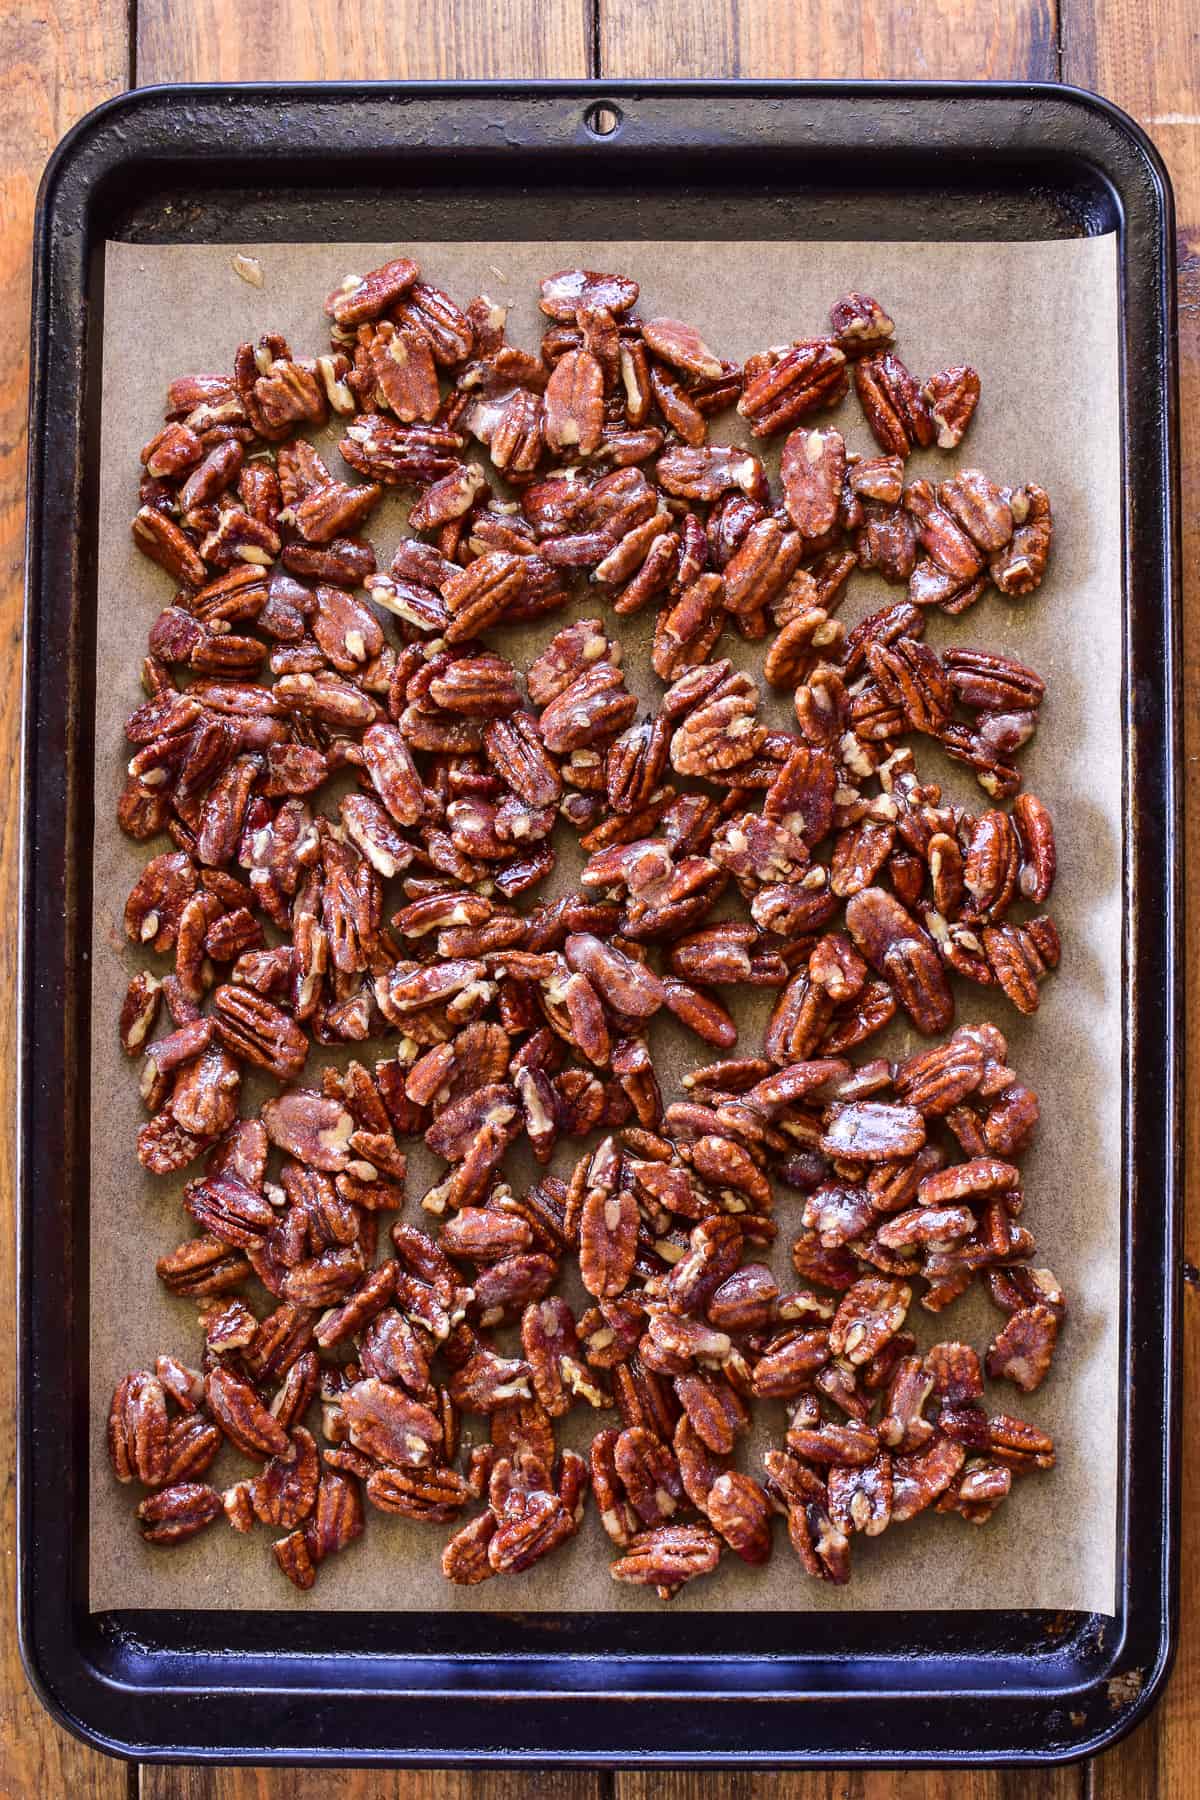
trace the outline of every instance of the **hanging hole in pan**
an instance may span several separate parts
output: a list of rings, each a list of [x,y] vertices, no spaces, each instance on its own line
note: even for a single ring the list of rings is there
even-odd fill
[[[619,109],[611,103],[602,101],[594,104],[587,109],[584,116],[585,125],[591,135],[604,138],[612,136],[620,126],[622,115]]]

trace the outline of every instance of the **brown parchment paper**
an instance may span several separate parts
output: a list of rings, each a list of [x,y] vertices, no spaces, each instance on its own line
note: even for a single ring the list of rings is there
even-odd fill
[[[442,1580],[437,1559],[449,1530],[369,1514],[365,1539],[323,1565],[315,1589],[301,1596],[276,1571],[266,1527],[243,1539],[220,1524],[176,1551],[144,1546],[132,1516],[136,1495],[113,1481],[102,1442],[109,1398],[119,1376],[165,1349],[196,1361],[200,1339],[192,1303],[172,1299],[155,1279],[154,1259],[192,1233],[178,1200],[185,1178],[149,1178],[136,1162],[137,1072],[118,1052],[116,1012],[138,955],[122,934],[123,901],[148,852],[122,838],[113,819],[127,754],[122,723],[139,698],[138,669],[148,627],[172,586],[131,544],[140,446],[158,429],[167,380],[188,370],[228,370],[236,344],[269,329],[285,332],[299,355],[325,348],[322,298],[348,270],[364,270],[403,250],[463,303],[480,289],[511,303],[510,337],[532,347],[544,323],[535,305],[540,276],[573,265],[626,269],[642,283],[641,312],[693,320],[718,353],[739,359],[761,346],[824,330],[830,300],[850,288],[878,294],[897,320],[900,354],[921,375],[966,360],[981,372],[984,396],[962,452],[915,456],[909,474],[977,464],[1002,481],[1038,480],[1051,494],[1057,527],[1050,575],[1033,600],[1011,604],[993,592],[961,620],[931,616],[929,639],[992,648],[1033,664],[1049,682],[1039,733],[1021,757],[1026,785],[1053,807],[1061,871],[1050,906],[1064,937],[1064,961],[1031,1021],[965,983],[956,984],[960,1020],[993,1015],[1009,1037],[1011,1063],[1042,1095],[1042,1126],[1022,1166],[1038,1257],[1066,1282],[1072,1307],[1050,1380],[1028,1399],[1004,1383],[989,1387],[988,1404],[1043,1424],[1058,1442],[1056,1471],[1023,1480],[985,1530],[931,1514],[854,1547],[854,1581],[840,1591],[809,1580],[781,1537],[767,1569],[750,1572],[733,1557],[674,1601],[676,1611],[1066,1607],[1112,1612],[1116,1545],[1121,982],[1121,626],[1116,248],[1111,238],[1024,244],[704,242],[248,245],[264,281],[252,287],[233,268],[236,247],[108,245],[106,266],[95,792],[92,1081],[90,1598],[93,1610],[134,1607],[527,1610],[647,1609],[659,1601],[610,1581],[611,1548],[590,1508],[581,1537],[526,1575],[459,1590]],[[923,1343],[960,1336],[983,1350],[1000,1317],[979,1291],[934,1320],[912,1308]],[[652,1045],[666,1098],[705,1051],[671,1023],[656,1019]],[[649,704],[661,690],[647,663],[653,610],[618,624],[630,683]],[[520,667],[565,619],[598,610],[586,595],[566,613],[496,639]],[[919,768],[977,809],[988,804],[971,778],[919,739]],[[368,525],[384,568],[403,527],[405,502],[390,495]],[[896,592],[857,575],[842,615],[852,623]],[[871,455],[874,444],[853,396],[832,416],[853,448]],[[740,1459],[751,1470],[785,1421],[782,1407],[768,1408]],[[739,1007],[743,1051],[755,1048],[771,1000],[760,994]],[[784,1270],[801,1202],[780,1190],[777,1265]],[[410,1156],[408,1217],[436,1171],[420,1144]],[[728,633],[720,651],[759,673],[763,649]],[[209,1477],[218,1486],[250,1471],[228,1448]],[[564,1436],[582,1445],[598,1420],[575,1411]],[[565,852],[547,890],[574,882],[579,859]],[[736,436],[734,414],[713,422],[718,441]],[[903,1055],[906,1033],[896,1027],[882,1047]],[[769,701],[780,724],[788,721],[787,696]]]

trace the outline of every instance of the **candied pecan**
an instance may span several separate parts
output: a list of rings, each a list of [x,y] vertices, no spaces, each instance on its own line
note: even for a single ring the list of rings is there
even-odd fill
[[[844,1356],[853,1365],[869,1362],[902,1326],[911,1298],[911,1290],[906,1284],[882,1277],[869,1276],[857,1282],[847,1291],[839,1305],[829,1332],[829,1347],[835,1356]]]
[[[599,273],[591,270],[575,269],[560,272],[544,278],[541,283],[540,309],[554,319],[573,322],[580,308],[603,309],[614,314],[626,313],[638,300],[639,284],[625,275]]]
[[[937,430],[937,443],[939,448],[947,450],[956,448],[961,442],[979,399],[981,388],[980,378],[974,369],[964,365],[953,367],[931,377],[921,391]]]
[[[186,1166],[204,1149],[204,1141],[183,1128],[167,1110],[158,1113],[138,1131],[137,1152],[139,1160],[146,1169],[155,1174],[169,1174]]]
[[[943,730],[941,742],[944,750],[951,758],[975,769],[981,786],[994,798],[1003,799],[1016,793],[1021,783],[1020,772],[1004,757],[1029,734],[1019,735],[1015,745],[1009,738],[974,731],[956,721],[951,721]],[[1000,721],[1010,719],[1012,715],[999,715]]]
[[[1010,597],[1025,597],[1041,584],[1050,550],[1053,524],[1049,499],[1044,490],[1031,483],[1011,494],[1010,502],[1015,528],[1010,542],[993,556],[989,564],[991,579],[1003,594]]]
[[[216,1424],[196,1414],[173,1420],[168,1430],[167,1449],[167,1464],[163,1477],[164,1486],[196,1480],[211,1466],[221,1446],[223,1436]]]
[[[925,1447],[893,1456],[893,1493],[892,1522],[904,1522],[931,1506],[949,1486],[958,1474],[965,1460],[964,1447],[937,1432]]]
[[[580,1221],[580,1273],[586,1290],[598,1298],[613,1298],[624,1290],[632,1273],[637,1244],[638,1217],[636,1203],[631,1192],[609,1192],[604,1185],[596,1185],[587,1190]]]
[[[771,1507],[763,1488],[749,1476],[736,1470],[723,1472],[707,1491],[705,1511],[711,1525],[742,1560],[752,1565],[762,1564],[769,1559],[772,1543],[770,1526]]]
[[[206,1378],[206,1395],[209,1407],[224,1433],[244,1454],[263,1461],[273,1456],[289,1459],[294,1452],[286,1431],[261,1400],[252,1385],[242,1379],[230,1369],[216,1368]]]
[[[577,449],[582,456],[590,456],[599,445],[603,423],[603,372],[595,356],[585,349],[570,351],[556,363],[545,391],[545,434],[548,445],[554,450]]]
[[[1037,1010],[1039,1000],[1038,985],[1058,964],[1060,953],[1059,934],[1049,918],[1036,918],[1023,925],[1008,924],[988,927],[983,931],[983,944],[988,963],[1005,995],[1020,1012],[1030,1014]]]
[[[262,1120],[270,1140],[299,1161],[319,1170],[341,1171],[350,1160],[349,1142],[354,1128],[353,1118],[338,1102],[309,1090],[289,1089],[263,1105]]]
[[[140,971],[131,978],[122,1006],[119,1023],[119,1034],[122,1047],[127,1055],[134,1056],[143,1048],[157,1018],[162,997],[162,983],[148,971]]]
[[[877,1428],[880,1443],[895,1451],[913,1452],[928,1444],[933,1434],[934,1426],[922,1416],[924,1406],[933,1390],[933,1377],[923,1359],[913,1354],[899,1357],[887,1385],[885,1406]]]
[[[821,1465],[840,1466],[859,1466],[871,1463],[878,1453],[877,1435],[873,1428],[858,1421],[850,1420],[845,1423],[829,1422],[813,1427],[792,1422],[787,1434],[788,1447],[808,1461]]]
[[[351,468],[375,482],[390,486],[433,481],[453,473],[465,441],[460,434],[437,424],[401,424],[381,413],[362,414],[349,425],[337,448]]]
[[[846,353],[830,339],[799,340],[779,353],[772,352],[746,366],[744,389],[736,410],[748,421],[753,436],[762,437],[794,424],[797,419],[813,410],[836,403],[847,392]]]
[[[496,1572],[488,1559],[488,1547],[498,1525],[495,1516],[489,1509],[470,1522],[451,1538],[443,1550],[441,1561],[442,1570],[447,1579],[458,1585],[474,1585],[488,1579]]]
[[[634,1513],[644,1526],[655,1526],[670,1518],[675,1512],[682,1497],[682,1488],[677,1464],[672,1449],[649,1430],[637,1426],[624,1429],[617,1437],[613,1446],[613,1465]]]
[[[872,967],[894,986],[897,996],[918,1030],[930,1035],[947,1028],[953,1015],[953,1001],[934,944],[891,895],[874,886],[855,893],[846,906],[846,924],[856,944]]]
[[[754,1367],[752,1390],[757,1397],[792,1397],[810,1386],[814,1374],[830,1359],[829,1333],[822,1329],[797,1329],[785,1332],[770,1340]]]
[[[484,1345],[476,1343],[454,1370],[449,1387],[450,1393],[456,1404],[470,1411],[488,1413],[513,1400],[530,1397],[530,1373],[528,1364],[521,1360],[501,1358]]]
[[[490,759],[508,786],[531,806],[540,807],[555,804],[563,792],[559,772],[544,750],[532,714],[516,709],[507,716],[490,720],[484,729],[484,742]]]
[[[199,1298],[224,1293],[240,1285],[252,1272],[245,1257],[220,1240],[206,1234],[183,1244],[156,1262],[156,1273],[171,1293]]]
[[[776,518],[768,517],[752,525],[724,568],[724,605],[728,612],[741,619],[747,619],[776,599],[794,574],[804,552],[804,540],[799,532],[786,530]]]
[[[497,469],[515,478],[529,475],[537,467],[544,445],[544,408],[540,395],[523,386],[513,386],[500,398],[487,397],[477,401],[464,416],[464,423],[488,447],[492,461]],[[541,365],[534,365],[533,370],[521,372],[542,375]]]
[[[695,328],[680,321],[662,318],[643,322],[641,327],[643,340],[655,355],[688,375],[713,380],[719,379],[726,373],[722,361],[714,355]]]
[[[830,310],[830,323],[835,340],[848,357],[858,357],[892,341],[896,326],[873,296],[850,292],[836,300]]]
[[[884,698],[902,711],[906,728],[938,736],[950,718],[951,698],[948,681],[937,654],[928,646],[912,638],[902,637],[891,644],[873,643],[867,646],[866,657],[869,669]]]
[[[434,1462],[442,1442],[441,1426],[432,1411],[389,1383],[371,1377],[354,1383],[342,1397],[341,1404],[352,1444],[384,1465],[421,1468]]]
[[[1044,683],[1035,671],[1013,660],[990,652],[953,646],[944,651],[944,663],[953,692],[963,705],[974,710],[992,713],[1036,712],[1044,695]]]
[[[143,1527],[141,1534],[146,1542],[159,1546],[174,1545],[194,1536],[221,1515],[223,1509],[220,1495],[210,1487],[196,1482],[178,1482],[143,1500],[135,1513]]]
[[[837,520],[846,465],[845,443],[840,431],[828,428],[823,430],[796,430],[786,440],[782,451],[781,470],[785,506],[792,523],[805,539],[820,539],[832,529]]]
[[[1008,815],[998,811],[987,811],[978,819],[970,838],[963,874],[963,884],[973,903],[965,916],[976,921],[1001,919],[1007,910],[1016,892],[1020,859],[1020,845],[1015,827]]]
[[[867,665],[867,655],[871,646],[877,644],[893,644],[902,638],[918,639],[924,632],[924,620],[919,608],[907,602],[901,602],[884,608],[860,621],[847,636],[844,650],[843,673],[848,680],[861,674]]]
[[[1039,904],[1047,899],[1052,888],[1056,871],[1056,848],[1052,818],[1048,810],[1036,796],[1026,793],[1017,796],[1012,808],[1012,820],[1020,842],[1021,866],[1018,883],[1022,897]]]
[[[979,470],[966,469],[940,484],[938,494],[941,503],[981,551],[992,553],[1003,549],[1011,537],[1014,522],[1007,494]]]
[[[912,1155],[924,1145],[925,1128],[922,1116],[913,1108],[868,1100],[834,1105],[829,1109],[820,1145],[827,1156],[865,1162],[887,1162]]]
[[[1015,1311],[989,1347],[986,1360],[989,1378],[1010,1380],[1023,1392],[1032,1392],[1041,1384],[1049,1368],[1060,1324],[1059,1313],[1049,1306],[1038,1304]]]
[[[524,564],[522,558],[499,551],[489,551],[447,580],[443,589],[443,597],[451,618],[445,634],[448,643],[455,643],[471,637],[500,619],[521,593],[525,580]]]
[[[608,746],[605,756],[605,786],[608,803],[614,814],[634,814],[652,801],[666,763],[669,745],[669,725],[661,716],[654,716],[631,726]]]
[[[130,893],[125,907],[124,922],[127,937],[162,954],[174,947],[181,916],[198,883],[198,875],[191,858],[185,852],[177,851],[155,857],[146,866]]]
[[[963,1099],[977,1090],[983,1078],[984,1058],[980,1044],[961,1029],[944,1043],[913,1055],[896,1068],[894,1080],[897,1096],[927,1117],[943,1115]]]
[[[724,493],[740,492],[758,499],[763,497],[766,487],[766,478],[760,458],[731,446],[706,444],[694,447],[683,445],[670,446],[660,457],[656,466],[656,476],[660,485],[669,495],[708,502],[718,501]]]
[[[724,664],[714,665],[703,673],[716,676],[674,732],[670,745],[671,765],[682,775],[710,775],[737,767],[758,753],[766,736],[766,728],[758,720],[759,693],[751,677]]]
[[[656,1586],[662,1598],[670,1598],[684,1583],[715,1570],[720,1557],[721,1541],[708,1527],[696,1524],[668,1524],[641,1532],[631,1539],[625,1554],[611,1565],[613,1579],[623,1582]]]
[[[316,1443],[308,1431],[297,1424],[291,1434],[292,1454],[286,1461],[276,1456],[266,1463],[261,1473],[248,1484],[248,1498],[256,1518],[264,1523],[290,1530],[310,1515],[316,1503],[320,1471],[319,1458]]]
[[[230,1174],[189,1183],[184,1192],[184,1207],[201,1227],[213,1236],[237,1248],[246,1249],[260,1241],[274,1227],[276,1220],[273,1207],[255,1191]]]
[[[367,347],[368,364],[380,397],[403,423],[430,422],[437,416],[440,396],[430,340],[424,330],[383,320],[370,332]]]
[[[380,1511],[422,1521],[449,1522],[460,1512],[471,1496],[467,1484],[461,1476],[449,1468],[413,1469],[400,1466],[376,1468],[364,1483],[367,1499]]]
[[[470,318],[445,292],[427,283],[418,281],[412,284],[391,311],[392,317],[409,328],[423,333],[428,340],[436,362],[442,367],[451,367],[467,360],[475,346],[475,333]]]
[[[149,476],[155,480],[178,479],[201,460],[204,450],[202,439],[184,423],[169,423],[144,446],[140,453],[140,460]]]
[[[888,507],[898,507],[902,496],[904,481],[904,462],[899,456],[879,456],[859,460],[848,467],[846,477],[851,493],[857,498],[877,501]]]
[[[658,362],[651,362],[648,369],[650,389],[664,422],[687,444],[693,447],[703,446],[707,436],[706,418],[693,403],[685,387]]]
[[[168,1419],[165,1394],[161,1380],[146,1372],[136,1372],[124,1378],[115,1391],[109,1413],[107,1443],[111,1462],[118,1481],[127,1482],[136,1478],[146,1486],[158,1486],[166,1477],[169,1456]]]
[[[893,352],[887,351],[859,360],[855,365],[854,374],[856,391],[872,431],[884,453],[907,458],[913,446],[928,447],[934,440],[934,425],[918,385],[905,366]]]
[[[488,1559],[494,1572],[514,1573],[528,1568],[566,1540],[575,1530],[575,1521],[556,1494],[535,1490],[526,1496],[516,1495],[506,1505],[488,1545]]]
[[[812,675],[822,655],[839,655],[845,634],[839,622],[830,620],[823,608],[813,607],[792,617],[780,630],[767,652],[763,667],[764,676],[771,685],[795,689],[807,676]]]
[[[982,1146],[995,1155],[1008,1157],[1018,1153],[1026,1147],[1038,1123],[1040,1107],[1037,1095],[1023,1083],[1013,1081],[992,1105],[985,1116],[982,1125]]]
[[[689,1370],[674,1377],[674,1389],[697,1441],[715,1455],[725,1455],[732,1451],[737,1438],[749,1428],[749,1414],[727,1379],[715,1374],[707,1375]]]
[[[673,604],[658,615],[655,629],[652,661],[656,673],[664,681],[672,681],[692,667],[704,662],[720,637],[724,619],[724,584],[719,574],[702,574],[680,594]]]
[[[365,276],[347,275],[342,282],[325,300],[325,312],[340,326],[345,327],[378,317],[390,308],[415,282],[419,273],[418,266],[409,259],[401,257],[382,265]]]
[[[853,542],[859,566],[867,570],[876,570],[889,582],[907,582],[912,574],[916,563],[917,527],[912,515],[899,505],[881,504],[869,499],[862,509],[862,522],[855,530]]]
[[[623,673],[611,661],[594,662],[579,674],[546,705],[538,721],[538,731],[547,750],[560,755],[606,741],[624,729],[637,712],[637,698],[626,689]]]
[[[676,1262],[667,1281],[666,1294],[670,1311],[681,1314],[695,1313],[703,1310],[711,1297],[727,1279],[732,1279],[741,1254],[743,1233],[734,1219],[718,1218],[698,1223],[690,1234],[688,1252]],[[707,1165],[702,1157],[696,1171],[701,1174]]]
[[[133,521],[132,533],[136,544],[143,554],[158,564],[175,580],[194,588],[202,588],[207,579],[207,568],[191,537],[173,520],[151,506],[142,506]]]

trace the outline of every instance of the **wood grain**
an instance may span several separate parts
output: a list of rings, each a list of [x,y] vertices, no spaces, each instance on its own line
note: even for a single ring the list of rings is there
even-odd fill
[[[137,83],[202,80],[423,79],[582,76],[588,74],[589,0],[456,0],[455,4],[431,4],[429,0],[280,0],[248,6],[241,0],[140,0],[137,10]]]
[[[602,1800],[607,1790],[604,1777],[584,1771],[544,1772],[518,1770],[474,1773],[348,1770],[334,1771],[300,1770],[168,1768],[141,1766],[139,1800],[285,1800],[366,1800]]]
[[[658,6],[646,0],[600,0],[599,65],[600,76],[811,78],[854,76],[939,79],[1057,78],[1056,0],[1010,0],[998,6],[984,0],[864,0],[852,6],[841,0],[692,0]]]
[[[19,728],[31,232],[37,186],[45,160],[58,139],[85,112],[126,85],[129,42],[124,7],[96,6],[93,0],[9,0],[0,11],[0,505],[0,856],[3,918],[15,920],[19,810]],[[34,1698],[20,1665],[13,1614],[15,1566],[14,1357],[7,1331],[0,1355],[0,1544],[3,1548],[3,1622],[0,1626],[0,1795],[18,1800],[34,1796],[71,1796],[73,1800],[123,1800],[128,1788],[125,1768],[83,1747],[55,1725]],[[14,1278],[12,1133],[0,1132],[0,1289],[5,1317],[11,1319]],[[7,1003],[0,1013],[0,1114],[7,1124],[13,1114],[14,1012]],[[16,994],[16,932],[8,925],[0,934],[0,987],[6,995]]]
[[[1167,165],[1176,193],[1179,283],[1185,691],[1184,696],[1185,771],[1190,775],[1200,754],[1200,29],[1190,0],[1063,0],[1063,79],[1101,91],[1133,115],[1152,136]],[[1200,1470],[1200,1434],[1192,1431],[1184,1446],[1192,1480],[1185,1468],[1181,1586],[1183,1627],[1175,1670],[1163,1702],[1125,1743],[1090,1765],[1088,1793],[1096,1800],[1189,1800],[1200,1784],[1200,1511],[1185,1502]],[[1200,1263],[1200,1095],[1193,1080],[1187,1087],[1186,1254],[1193,1268]],[[1193,1422],[1200,1411],[1200,1287],[1189,1285],[1184,1294],[1184,1419]],[[1194,869],[1200,850],[1200,787],[1185,777],[1186,866]],[[1187,912],[1185,966],[1190,974],[1200,968],[1200,909],[1193,903]],[[1193,1070],[1200,1055],[1200,1008],[1189,993],[1188,1056]]]
[[[1081,1794],[1082,1770],[1006,1771],[949,1769],[940,1771],[817,1771],[781,1775],[749,1772],[717,1776],[700,1771],[616,1775],[616,1800],[1056,1800]]]

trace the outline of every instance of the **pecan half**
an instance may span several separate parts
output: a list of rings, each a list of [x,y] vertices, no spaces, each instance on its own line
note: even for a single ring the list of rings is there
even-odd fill
[[[930,1036],[948,1027],[953,1016],[953,1001],[937,952],[930,938],[894,898],[878,887],[862,889],[849,900],[846,909],[846,924],[856,944],[870,965],[891,984],[917,1029]]]

